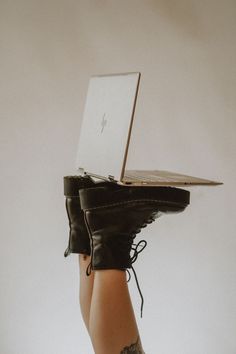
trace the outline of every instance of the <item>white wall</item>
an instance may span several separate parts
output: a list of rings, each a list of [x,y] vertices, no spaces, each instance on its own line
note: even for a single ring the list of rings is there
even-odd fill
[[[0,176],[1,196],[1,263],[0,267],[1,285],[0,352],[4,354],[92,354],[92,349],[81,318],[78,302],[79,281],[77,256],[72,255],[65,259],[63,254],[68,242],[68,227],[63,194],[63,175],[75,174],[74,164],[82,115],[89,77],[93,74],[114,72],[141,71],[142,79],[128,163],[128,167],[169,169],[180,172],[225,181],[221,187],[191,187],[191,204],[183,214],[162,217],[142,233],[148,241],[148,247],[136,262],[136,269],[145,299],[144,318],[139,320],[139,297],[133,280],[130,287],[139,324],[142,340],[147,354],[236,354],[235,211],[235,152],[236,68],[235,64],[236,44],[236,4],[234,0],[184,0],[76,1],[32,0],[12,1],[0,0],[0,68],[1,172]]]

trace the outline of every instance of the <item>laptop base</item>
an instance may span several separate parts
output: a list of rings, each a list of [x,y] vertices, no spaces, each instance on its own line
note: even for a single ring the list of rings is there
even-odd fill
[[[124,177],[120,180],[115,180],[113,176],[109,175],[108,177],[97,175],[89,172],[85,172],[83,169],[79,169],[82,175],[88,175],[96,179],[116,183],[120,185],[127,186],[141,186],[145,187],[164,186],[200,186],[198,185],[214,186],[223,184],[222,182],[214,181],[200,178],[162,170],[149,170],[151,171],[143,170],[129,170],[125,171]]]

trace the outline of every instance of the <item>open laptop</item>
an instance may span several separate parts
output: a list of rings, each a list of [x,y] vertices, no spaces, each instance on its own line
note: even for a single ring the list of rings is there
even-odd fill
[[[95,178],[105,180],[114,181],[119,184],[130,186],[176,186],[199,185],[218,185],[223,183],[210,180],[179,174],[174,172],[155,170],[125,170],[126,163],[138,91],[141,73],[137,72],[105,75],[92,76],[90,79],[82,123],[76,159],[76,168],[82,175],[87,174]]]

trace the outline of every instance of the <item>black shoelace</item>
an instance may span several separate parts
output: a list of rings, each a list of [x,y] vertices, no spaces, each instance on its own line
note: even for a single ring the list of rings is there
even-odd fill
[[[147,243],[145,240],[141,240],[136,244],[133,243],[131,249],[132,250],[134,251],[133,255],[131,258],[131,265],[132,264],[137,260],[138,256],[144,249],[147,245]],[[136,229],[133,235],[133,239],[135,238],[137,233],[140,233],[142,228],[146,227],[148,223],[149,224],[156,220],[155,219],[161,215],[161,213],[157,212],[153,212],[149,218],[144,222],[142,224],[139,228]],[[144,300],[140,287],[138,280],[137,275],[132,265],[131,266],[131,268],[133,272],[138,290],[141,298],[141,318],[142,318],[144,302]],[[127,282],[131,279],[131,276],[129,271],[127,268],[127,271],[129,275]],[[140,250],[137,249],[140,247]]]
[[[137,260],[138,256],[144,249],[147,245],[147,242],[144,240],[140,240],[137,244],[133,244],[131,248],[134,252],[133,256],[131,258],[131,264],[132,264]],[[142,318],[144,302],[144,300],[140,287],[138,280],[137,275],[132,265],[131,266],[130,268],[132,269],[135,279],[136,283],[141,299],[141,318]],[[89,276],[91,274],[92,268],[92,262],[91,260],[87,267],[86,271],[86,275]],[[127,281],[128,282],[130,281],[131,277],[131,275],[128,269],[125,270],[128,272],[129,277]],[[137,248],[141,247],[140,248],[140,249]]]
[[[133,244],[131,248],[134,252],[132,257],[131,258],[131,265],[132,264],[137,260],[138,256],[144,249],[147,245],[147,242],[144,240],[140,240],[137,244]],[[144,300],[140,287],[138,280],[137,275],[132,265],[131,266],[131,268],[133,272],[138,290],[141,298],[141,318],[142,318],[144,302]],[[131,278],[131,275],[128,269],[125,270],[128,272],[129,277],[127,281],[128,283]],[[141,247],[140,248],[140,249],[137,248]]]
[[[141,319],[143,314],[144,298],[142,294],[138,280],[137,275],[132,265],[137,259],[139,254],[144,250],[148,243],[144,240],[140,240],[137,244],[133,243],[134,238],[135,238],[137,233],[140,233],[142,228],[146,227],[146,226],[154,221],[159,216],[159,212],[154,212],[147,221],[142,224],[135,232],[132,236],[132,243],[131,250],[134,252],[131,258],[131,268],[133,272],[138,290],[141,298],[141,310],[140,308],[141,315]],[[91,273],[92,269],[92,259],[91,261],[88,265],[86,270],[86,274],[88,277]],[[129,277],[127,281],[128,282],[130,281],[131,277],[131,275],[128,269],[125,270],[128,272]],[[85,217],[85,221],[87,225],[87,223],[86,216]]]

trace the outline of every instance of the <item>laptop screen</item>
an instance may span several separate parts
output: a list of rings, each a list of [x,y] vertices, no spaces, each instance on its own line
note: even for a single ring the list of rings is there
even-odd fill
[[[85,172],[105,177],[113,176],[115,180],[120,180],[126,158],[126,154],[130,133],[140,77],[140,73],[130,73],[99,76],[92,76],[90,79],[81,128],[76,159],[76,169],[82,168]]]

